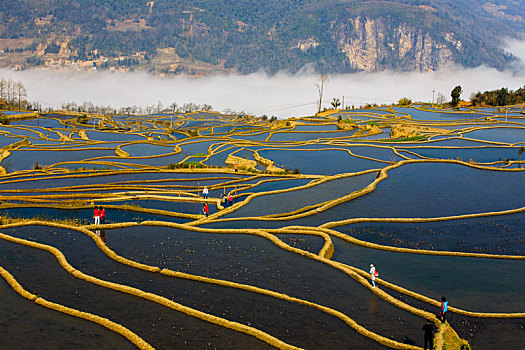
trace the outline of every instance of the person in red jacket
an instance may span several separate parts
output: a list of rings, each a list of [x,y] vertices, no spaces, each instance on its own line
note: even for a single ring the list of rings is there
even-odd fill
[[[208,205],[209,204],[205,203],[203,208],[203,212],[206,216],[207,218],[209,214],[209,210]]]
[[[99,209],[100,220],[101,224],[105,224],[105,210],[104,208],[100,206]]]
[[[94,209],[94,217],[93,215],[94,219],[95,225],[99,225],[100,223],[100,214],[99,210],[97,206],[95,206]]]

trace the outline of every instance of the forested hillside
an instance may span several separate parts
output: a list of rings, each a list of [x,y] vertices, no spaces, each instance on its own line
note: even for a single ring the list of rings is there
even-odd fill
[[[471,96],[471,101],[474,106],[503,106],[510,105],[521,104],[525,103],[525,86],[514,91],[507,88],[502,88],[498,90],[487,91],[483,92],[478,92]]]
[[[443,64],[456,63],[471,67],[483,64],[501,69],[514,58],[502,51],[501,37],[515,37],[525,31],[525,11],[518,1],[496,0],[491,2],[476,0],[399,0],[395,1],[315,0],[245,0],[241,1],[219,0],[161,0],[148,2],[144,0],[10,0],[0,2],[0,53],[0,66],[23,68],[36,65],[59,67],[71,66],[89,69],[144,69],[159,73],[176,73],[203,74],[214,71],[237,71],[244,74],[261,70],[273,73],[282,70],[294,72],[309,66],[320,72],[340,73],[357,71],[398,70],[434,70]]]

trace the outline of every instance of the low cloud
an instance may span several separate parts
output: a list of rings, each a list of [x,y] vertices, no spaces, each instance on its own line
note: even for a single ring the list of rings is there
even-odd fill
[[[23,81],[31,101],[39,101],[42,105],[57,108],[64,102],[75,102],[79,104],[88,101],[96,105],[110,105],[117,108],[135,105],[139,106],[156,105],[159,101],[166,106],[174,102],[180,105],[189,102],[212,105],[215,110],[231,109],[258,115],[266,114],[282,117],[311,115],[315,113],[318,94],[315,84],[319,83],[320,76],[307,71],[292,75],[283,72],[273,76],[257,73],[244,76],[232,74],[217,74],[199,78],[180,76],[162,78],[139,72],[129,73],[113,72],[87,72],[32,69],[23,71],[0,70],[0,77]],[[327,107],[332,98],[344,98],[345,105],[358,107],[367,103],[389,104],[405,96],[415,101],[431,101],[433,89],[450,99],[450,91],[457,85],[461,85],[464,92],[462,97],[467,100],[472,93],[504,87],[514,90],[525,85],[525,41],[507,41],[507,51],[524,60],[503,72],[488,67],[466,68],[455,66],[444,67],[435,72],[382,72],[335,75],[329,76],[325,88],[323,105]]]

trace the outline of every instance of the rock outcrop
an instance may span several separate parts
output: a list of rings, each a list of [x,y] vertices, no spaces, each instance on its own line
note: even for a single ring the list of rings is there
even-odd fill
[[[428,71],[435,70],[444,64],[453,63],[455,59],[454,53],[462,50],[462,42],[456,39],[453,33],[442,33],[437,36],[405,24],[395,26],[380,19],[370,19],[364,16],[350,19],[348,21],[333,23],[336,28],[333,35],[339,49],[344,53],[350,64],[355,70],[375,71],[392,68],[397,68],[403,70],[411,70]]]

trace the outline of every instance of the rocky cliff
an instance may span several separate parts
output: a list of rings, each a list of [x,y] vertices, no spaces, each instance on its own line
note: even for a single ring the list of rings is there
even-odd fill
[[[390,68],[397,68],[403,70],[417,70],[424,71],[435,70],[444,64],[453,63],[455,59],[455,54],[460,54],[462,47],[462,42],[454,38],[454,33],[447,33],[431,34],[420,29],[403,24],[393,27],[381,20],[369,19],[365,17],[357,17],[343,23],[334,23],[335,30],[334,37],[338,47],[344,54],[350,65],[357,70],[374,71]]]

